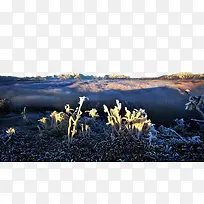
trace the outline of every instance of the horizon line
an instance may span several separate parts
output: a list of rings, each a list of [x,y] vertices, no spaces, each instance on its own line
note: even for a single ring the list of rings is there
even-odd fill
[[[88,74],[88,73],[67,72],[65,73],[48,73],[48,75],[38,75],[34,73],[22,75],[12,75],[12,73],[5,73],[5,76],[4,73],[0,73],[0,77],[8,77],[25,78],[42,77],[42,78],[45,77],[59,76],[61,75],[63,76],[68,75],[72,75],[77,76],[75,75],[80,75],[80,74],[86,77],[99,77],[112,76],[110,75],[117,76],[123,76],[131,78],[158,78],[158,77],[174,75],[181,74],[190,74],[195,75],[202,74],[200,75],[204,74],[203,72],[169,72],[167,73],[165,72],[160,75],[158,75],[154,73],[143,73],[147,75],[148,76],[139,76],[131,74],[123,73],[99,73],[101,74],[96,73],[92,73]]]

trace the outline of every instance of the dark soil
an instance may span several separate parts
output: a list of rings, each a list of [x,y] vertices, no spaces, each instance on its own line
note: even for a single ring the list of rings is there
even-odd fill
[[[16,133],[8,143],[4,144],[3,141],[6,129],[2,129],[0,135],[0,148],[1,152],[0,157],[0,161],[5,162],[13,162],[17,161],[28,162],[55,162],[64,162],[68,161],[77,162],[86,162],[90,161],[95,162],[115,162],[119,161],[128,162],[132,161],[136,162],[165,161],[173,162],[178,161],[204,161],[204,125],[186,123],[183,131],[177,126],[172,127],[182,136],[182,140],[174,134],[169,135],[162,131],[162,127],[159,128],[159,133],[156,140],[151,143],[143,136],[139,139],[135,138],[133,133],[129,133],[123,129],[119,134],[115,133],[114,137],[111,137],[111,129],[106,125],[104,121],[99,118],[94,124],[92,124],[90,133],[80,133],[74,136],[72,144],[68,144],[68,136],[61,132],[53,130],[49,131],[45,130],[40,134],[36,126],[31,123],[24,126],[15,127]],[[193,139],[194,136],[200,136],[197,138]]]

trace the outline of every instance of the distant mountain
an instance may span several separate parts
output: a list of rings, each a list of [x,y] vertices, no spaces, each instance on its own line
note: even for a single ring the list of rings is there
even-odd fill
[[[181,79],[185,80],[190,79],[188,80],[192,79],[190,80],[195,79],[193,80],[197,79],[202,80],[204,79],[204,74],[194,74],[190,72],[183,72],[179,73],[170,75],[165,75],[158,77],[158,79],[169,80],[176,80]]]
[[[99,77],[91,75],[85,75],[78,73],[63,74],[50,76],[43,77],[39,76],[35,77],[25,77],[19,78],[21,77],[7,76],[0,76],[0,81],[28,81],[37,80],[41,81],[48,80],[54,80],[52,79],[59,80],[66,80],[70,79],[75,80],[93,80],[95,79],[100,80],[105,79],[103,80],[114,79],[131,79],[150,80],[156,80],[154,79],[163,80],[197,80],[203,80],[204,78],[204,74],[195,74],[188,72],[183,72],[179,73],[170,75],[165,75],[158,77],[150,78],[146,77],[140,78],[135,78],[137,77],[132,78],[129,76],[121,75],[109,74],[111,75],[106,75],[103,77]]]

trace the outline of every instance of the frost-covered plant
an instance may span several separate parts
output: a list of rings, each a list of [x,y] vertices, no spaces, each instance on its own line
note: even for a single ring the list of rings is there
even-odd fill
[[[125,106],[125,110],[126,112],[125,117],[121,118],[126,121],[125,125],[126,129],[131,130],[136,130],[136,132],[138,139],[139,139],[142,133],[149,133],[151,128],[153,128],[151,121],[147,119],[147,115],[145,111],[146,110],[140,109],[139,110],[135,109],[132,112],[132,114]]]
[[[149,140],[150,142],[157,136],[157,132],[154,127],[154,124],[151,123],[151,120],[147,119],[147,115],[145,111],[146,110],[141,109],[137,110],[138,109],[134,109],[132,112],[127,109],[127,107],[125,107],[126,114],[123,118],[120,114],[121,107],[121,103],[117,100],[116,101],[117,106],[114,107],[114,109],[110,109],[110,112],[108,109],[106,105],[104,105],[104,112],[108,114],[107,119],[108,117],[108,121],[107,125],[111,125],[112,129],[112,137],[114,133],[115,130],[119,135],[119,132],[122,128],[124,124],[125,127],[131,135],[135,138],[134,135],[136,133],[138,140],[142,134],[148,135],[149,136]],[[124,119],[124,123],[122,122]]]
[[[39,136],[42,136],[42,134],[43,136],[42,131],[39,125],[37,125],[37,127],[39,131]]]
[[[6,144],[11,140],[12,136],[16,134],[16,132],[14,128],[10,128],[5,132],[8,133],[2,136],[1,137],[0,139],[2,139],[2,141],[5,145]]]
[[[202,143],[202,140],[200,140],[200,136],[192,136],[194,137],[190,138],[191,143],[198,144]]]
[[[99,116],[96,109],[92,109],[88,111],[84,111],[87,112],[88,112],[90,117],[94,118],[94,119],[98,117],[99,117]]]
[[[89,98],[84,96],[83,97],[79,97],[80,99],[79,103],[79,107],[77,107],[75,111],[72,115],[72,116],[69,117],[68,124],[68,142],[69,144],[72,143],[72,139],[73,137],[77,132],[77,126],[78,122],[81,117],[82,113],[81,109],[83,104],[86,99],[89,100]]]
[[[152,143],[152,141],[157,139],[157,134],[158,132],[155,128],[153,123],[150,127],[150,128],[147,135],[148,137],[149,142],[150,146]]]
[[[90,129],[89,125],[85,124],[82,123],[81,126],[81,131],[84,135],[84,131],[86,134]]]
[[[74,111],[74,109],[71,109],[69,104],[67,104],[66,103],[65,108],[67,114],[72,114],[72,111]]]
[[[80,119],[83,112],[81,110],[83,104],[85,100],[89,100],[90,99],[84,96],[82,97],[78,97],[80,98],[79,105],[75,110],[70,108],[70,105],[68,104],[65,105],[65,109],[66,113],[62,112],[53,111],[50,115],[50,119],[49,119],[46,117],[44,117],[39,120],[38,121],[42,124],[43,128],[47,130],[50,128],[55,129],[53,130],[58,130],[66,132],[67,131],[69,145],[72,141],[72,139],[74,135],[78,132],[77,127],[78,129],[78,123]],[[88,113],[95,117],[97,116],[97,111],[96,111],[93,109]],[[83,129],[84,131],[88,132],[89,128],[89,125],[85,123]],[[38,127],[40,134],[41,135],[42,135],[42,131],[40,126],[38,124],[37,128]]]
[[[107,125],[110,125],[116,127],[117,125],[118,130],[121,130],[122,122],[122,118],[120,114],[121,106],[121,102],[120,104],[119,100],[116,100],[116,107],[115,105],[114,109],[110,109],[110,111],[109,111],[107,106],[106,105],[102,105],[104,106],[104,112],[108,114],[108,121]]]
[[[14,128],[10,128],[5,132],[10,136],[16,135],[14,134],[16,133]]]
[[[177,123],[176,124],[174,127],[175,130],[182,131],[182,133],[185,129],[185,125],[184,120],[182,117],[181,119],[177,119],[173,120]]]
[[[57,111],[53,111],[50,115],[51,121],[51,125],[54,129],[56,126],[56,118],[55,117],[58,112]]]
[[[24,107],[24,109],[21,114],[23,117],[23,119],[27,124],[29,120],[28,121],[28,116],[26,114],[26,107]]]
[[[58,129],[62,129],[65,124],[66,120],[67,122],[68,116],[63,112],[59,112],[59,113],[56,111],[55,111],[51,113],[50,116],[52,120],[51,122],[51,126],[55,129],[58,128]]]
[[[161,133],[163,136],[168,137],[176,137],[185,142],[187,141],[179,134],[174,130],[170,128],[167,128],[162,125],[159,127],[160,134]]]
[[[199,112],[204,119],[204,113],[201,109],[204,105],[204,94],[199,96],[194,96],[190,94],[190,90],[187,89],[185,92],[189,95],[189,102],[184,105],[186,106],[185,110],[195,110]]]
[[[38,121],[42,124],[44,129],[48,129],[49,125],[48,123],[49,119],[46,117],[44,117],[39,120]]]

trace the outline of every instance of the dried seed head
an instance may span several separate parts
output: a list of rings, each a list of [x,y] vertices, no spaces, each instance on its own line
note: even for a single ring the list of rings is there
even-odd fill
[[[117,107],[120,112],[121,109],[121,102],[120,104],[119,100],[116,100]]]
[[[104,109],[104,112],[107,113],[109,112],[107,106],[105,105],[103,105]]]
[[[79,104],[82,105],[85,100],[89,100],[89,98],[84,96],[83,97],[79,97],[80,99]]]
[[[190,94],[190,91],[191,90],[187,89],[184,91],[188,94]]]
[[[57,111],[53,111],[50,115],[50,117],[54,119],[56,115],[58,112]]]
[[[49,118],[44,117],[39,120],[38,121],[44,124],[46,124],[48,119]]]
[[[14,135],[15,133],[15,129],[14,128],[10,128],[5,132],[10,135]]]
[[[65,107],[66,113],[71,114],[73,110],[74,112],[74,109],[71,109],[69,104],[66,104]]]
[[[89,116],[93,117],[91,118],[99,117],[99,116],[96,109],[92,109],[89,111],[85,111],[89,113]]]
[[[88,131],[89,127],[89,125],[85,125],[85,127],[86,133]]]

